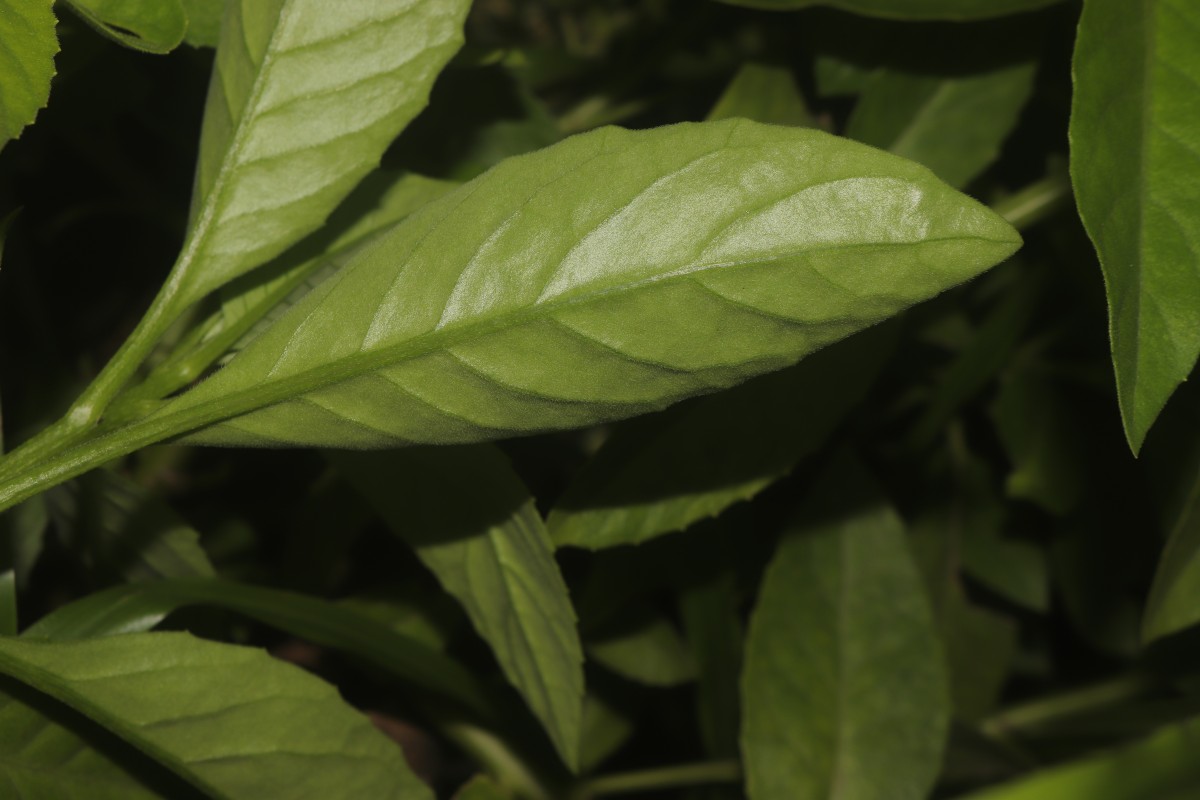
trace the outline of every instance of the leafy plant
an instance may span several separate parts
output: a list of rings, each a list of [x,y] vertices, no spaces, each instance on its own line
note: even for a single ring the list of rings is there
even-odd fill
[[[1188,798],[1200,790],[1190,744],[1200,711],[1194,643],[1200,612],[1200,395],[1186,380],[1200,356],[1200,7],[1189,0],[860,0],[720,2],[366,0],[0,0],[0,390],[0,783],[12,797],[588,799],[625,793],[700,799]]]

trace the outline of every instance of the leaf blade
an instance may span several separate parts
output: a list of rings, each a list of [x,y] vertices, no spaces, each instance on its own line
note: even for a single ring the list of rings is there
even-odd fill
[[[52,10],[52,2],[17,2],[2,0],[0,9],[0,37],[7,45],[0,50],[0,117],[0,145],[18,137],[23,129],[33,122],[39,110],[45,106],[49,96],[51,79],[55,73],[54,58],[59,49],[55,28],[57,21]]]
[[[68,4],[90,25],[105,36],[127,47],[155,54],[166,54],[182,43],[188,25],[188,20],[181,0],[68,0]]]

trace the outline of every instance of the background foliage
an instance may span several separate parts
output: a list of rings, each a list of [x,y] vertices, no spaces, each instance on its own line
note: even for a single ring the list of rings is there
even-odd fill
[[[0,392],[0,708],[0,786],[15,797],[592,798],[618,794],[708,799],[1188,798],[1200,791],[1194,748],[1200,704],[1200,394],[1187,380],[1200,350],[1200,6],[1188,0],[760,0],[474,0],[326,4],[317,0],[0,0]]]

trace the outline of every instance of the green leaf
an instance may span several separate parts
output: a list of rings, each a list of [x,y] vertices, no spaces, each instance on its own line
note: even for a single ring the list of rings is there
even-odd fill
[[[587,644],[588,659],[627,679],[650,686],[669,687],[691,682],[696,676],[696,664],[688,647],[674,626],[662,616],[652,616],[645,619],[633,620],[616,631],[606,632],[604,636],[590,640]]]
[[[842,459],[811,491],[807,507],[786,533],[766,573],[750,625],[742,683],[744,715],[742,739],[748,796],[754,800],[807,800],[814,798],[913,800],[926,797],[938,772],[950,710],[941,651],[921,580],[906,546],[903,525],[857,465]]]
[[[794,367],[756,379],[744,385],[672,408],[656,418],[631,421],[616,430],[570,485],[548,517],[547,524],[556,543],[594,549],[642,542],[719,514],[734,503],[751,498],[789,472],[800,459],[816,451],[867,392],[896,342],[893,326],[879,326],[812,355]]]
[[[1168,728],[1148,739],[1117,751],[1105,753],[1070,764],[1046,770],[1006,784],[962,797],[961,800],[1064,800],[1068,798],[1086,798],[1090,800],[1188,800],[1200,792],[1200,761],[1195,756],[1195,742],[1200,733],[1200,722],[1192,722]]]
[[[512,800],[513,795],[486,775],[477,775],[455,793],[453,800]]]
[[[1184,629],[1200,622],[1200,438],[1185,472],[1187,489],[1169,527],[1169,537],[1159,562],[1147,603],[1143,621],[1142,640],[1147,643],[1155,639]]]
[[[741,717],[739,685],[742,663],[744,633],[732,573],[727,573],[698,586],[690,587],[681,594],[679,605],[687,641],[697,663],[697,713],[701,737],[709,756],[737,758],[738,753],[738,733]]]
[[[332,6],[319,0],[231,0],[222,33],[205,113],[189,232],[172,278],[186,302],[267,261],[317,227],[369,170],[401,129],[424,107],[433,78],[460,46],[467,0],[423,1],[379,7],[369,2]]]
[[[568,766],[577,767],[584,685],[581,650],[568,591],[553,556],[553,548],[531,497],[500,451],[488,446],[454,448],[424,448],[394,452],[329,454],[335,466],[368,500],[396,535],[405,540],[448,592],[460,601],[479,634],[487,641],[510,682],[520,691]]]
[[[22,129],[33,122],[39,110],[44,107],[49,96],[51,78],[55,75],[54,57],[59,48],[55,31],[56,19],[52,10],[52,0],[0,0],[0,41],[5,44],[0,50],[0,147],[20,134]]]
[[[197,794],[186,784],[169,773],[153,777],[153,763],[85,718],[10,678],[1,678],[0,687],[0,785],[6,786],[15,798],[53,798],[57,800],[150,800],[154,798],[192,798]]]
[[[491,439],[630,416],[779,367],[961,281],[1009,255],[1020,243],[1014,231],[989,210],[950,190],[917,165],[819,132],[733,120],[634,132],[610,128],[582,135],[532,155],[514,158],[413,215],[307,297],[220,372],[146,421],[176,431],[237,416],[192,437],[193,442],[226,444],[311,444],[358,448]]]
[[[1190,0],[1140,0],[1136,2],[1086,2],[1080,21],[1074,58],[1074,91],[1070,126],[1071,172],[1080,214],[1098,253],[1108,293],[1111,341],[1118,395],[1127,438],[1135,453],[1175,387],[1189,375],[1200,354],[1200,223],[1194,211],[1200,202],[1200,127],[1192,103],[1200,78],[1200,6]]]
[[[22,634],[25,638],[67,641],[145,631],[155,626],[174,610],[191,605],[202,605],[232,610],[318,645],[339,649],[417,686],[463,704],[480,714],[486,714],[491,706],[475,680],[460,665],[410,636],[403,635],[351,608],[304,595],[214,579],[176,579],[116,587],[89,595],[46,615]]]
[[[764,123],[808,127],[814,124],[789,68],[753,63],[747,63],[740,68],[708,114],[707,120],[717,120],[740,117]]]
[[[635,724],[631,718],[596,695],[590,693],[585,697],[583,713],[581,740],[580,770],[585,773],[590,772],[618,750],[635,733]]]
[[[214,798],[360,797],[410,799],[432,798],[432,793],[410,773],[398,748],[339,698],[335,689],[298,668],[276,660],[259,650],[209,642],[176,632],[114,636],[75,642],[39,642],[0,638],[0,671],[74,708],[132,744]]]
[[[962,188],[994,161],[1032,90],[1036,63],[1030,62],[1000,68],[993,71],[956,77],[915,74],[892,70],[883,71],[867,82],[847,124],[846,135],[924,164],[952,186]]]
[[[170,52],[182,42],[188,26],[188,18],[181,0],[67,0],[67,4],[86,22],[102,34],[127,47],[151,53],[161,54]]]
[[[216,47],[219,41],[222,14],[226,4],[225,0],[182,0],[187,20],[187,28],[184,38],[185,42],[195,47]]]
[[[897,19],[928,20],[936,19],[955,20],[985,19],[1039,8],[1054,4],[1060,0],[722,0],[731,4],[771,10],[794,10],[815,6],[827,6],[863,15]]]

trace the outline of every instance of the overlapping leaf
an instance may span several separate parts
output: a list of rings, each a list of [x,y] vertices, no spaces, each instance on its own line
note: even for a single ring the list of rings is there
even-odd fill
[[[478,632],[489,644],[509,680],[519,690],[544,726],[566,764],[574,768],[578,763],[584,685],[581,648],[568,591],[554,559],[552,544],[530,495],[498,449],[487,446],[460,448],[415,449],[388,453],[340,453],[331,455],[336,466],[371,503],[397,535],[409,543],[445,589],[461,603]]]
[[[273,257],[319,225],[345,195],[376,164],[386,145],[425,105],[434,77],[462,42],[461,24],[469,3],[464,0],[410,0],[401,3],[376,1],[334,5],[318,0],[232,0],[223,29],[206,108],[189,234],[172,280],[182,285],[185,298],[192,299]]]
[[[410,773],[398,748],[339,698],[334,688],[297,668],[273,659],[260,650],[208,642],[180,633],[149,633],[61,643],[0,639],[0,671],[70,706],[99,723],[213,798],[394,798],[398,800],[425,800],[433,794]]]
[[[716,120],[740,117],[770,124],[810,126],[813,122],[790,69],[751,62],[744,65],[740,68],[710,111],[707,119]]]
[[[52,0],[0,0],[0,148],[9,140],[16,138],[24,127],[32,123],[39,110],[46,104],[50,90],[50,81],[55,73],[54,58],[59,49],[55,33],[56,19],[52,10]]]
[[[307,444],[359,447],[476,441],[630,416],[782,366],[970,277],[1007,256],[1020,244],[1016,233],[992,212],[947,187],[918,165],[823,133],[733,120],[632,132],[609,128],[573,138],[535,154],[514,158],[421,210],[310,294],[220,372],[146,421],[148,428],[181,430],[228,419],[192,437],[195,442],[227,444]]]
[[[897,19],[934,19],[961,20],[982,19],[1026,11],[1054,4],[1061,0],[723,0],[732,4],[772,10],[793,10],[814,6],[829,6],[863,15]]]
[[[788,531],[768,569],[750,625],[742,683],[744,715],[742,739],[748,796],[754,800],[874,800],[916,800],[926,797],[938,772],[949,713],[948,693],[940,646],[918,572],[908,551],[902,523],[877,494],[860,467],[841,460],[812,491],[812,499],[793,528]]]
[[[1074,60],[1075,87],[1070,128],[1072,178],[1080,214],[1098,252],[1108,293],[1111,342],[1121,411],[1128,439],[1135,453],[1172,392],[1191,372],[1200,354],[1200,219],[1194,211],[1200,206],[1200,127],[1194,101],[1200,80],[1200,6],[1190,0],[1141,0],[1118,3],[1098,1],[1085,3],[1079,27]]]
[[[168,53],[181,43],[188,27],[188,18],[181,0],[68,0],[68,5],[87,22],[103,34],[128,47],[153,53]]]

